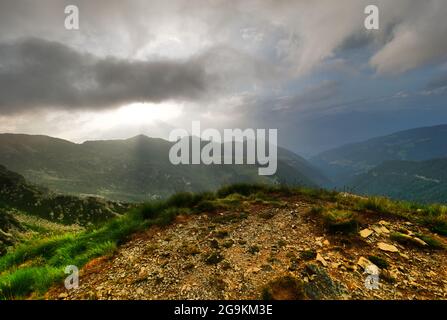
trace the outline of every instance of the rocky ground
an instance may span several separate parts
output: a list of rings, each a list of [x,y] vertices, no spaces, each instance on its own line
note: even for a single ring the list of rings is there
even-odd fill
[[[292,298],[315,299],[447,299],[447,281],[446,250],[440,249],[436,250],[414,235],[423,233],[445,244],[446,239],[432,234],[429,230],[400,218],[372,213],[360,213],[361,226],[353,235],[329,232],[318,216],[310,210],[314,205],[296,196],[284,200],[287,205],[252,204],[242,212],[229,211],[193,216],[179,216],[173,225],[161,228],[153,227],[139,234],[118,249],[113,256],[100,258],[92,261],[81,270],[79,289],[67,291],[62,285],[52,288],[46,295],[46,299],[248,299],[271,298],[283,299]],[[412,241],[399,241],[389,236],[396,232]]]

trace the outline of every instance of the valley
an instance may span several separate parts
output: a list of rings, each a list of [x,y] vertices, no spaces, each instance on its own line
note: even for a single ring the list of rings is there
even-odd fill
[[[271,179],[255,175],[258,167],[221,166],[176,167],[166,163],[162,155],[171,145],[163,140],[140,136],[125,140],[87,142],[81,145],[44,136],[0,135],[1,160],[22,172],[26,177],[0,165],[0,299],[7,299],[232,299],[447,299],[447,276],[444,261],[446,257],[447,209],[444,205],[430,204],[445,201],[446,162],[444,158],[421,160],[373,160],[364,162],[360,153],[331,163],[346,163],[360,170],[351,173],[350,193],[318,189],[318,185],[330,185],[325,173],[334,179],[334,171],[327,173],[316,160],[310,163],[286,149],[279,148],[278,173]],[[81,287],[69,292],[61,285],[67,264],[81,268]],[[389,153],[416,157],[422,145],[406,143],[406,152]],[[366,285],[368,276],[379,276],[379,282]],[[367,143],[362,149],[367,154],[372,146]],[[405,200],[393,201],[386,197]]]
[[[143,309],[141,315],[188,318],[287,316],[303,317],[308,306],[312,318],[327,310],[331,316],[391,316],[380,304],[360,302],[360,313],[344,303],[278,303],[273,300],[447,300],[447,18],[447,0],[341,1],[318,0],[252,1],[196,1],[90,0],[56,1],[0,0],[0,304],[4,315],[9,305],[15,317],[32,308],[18,306],[17,300],[39,300],[45,311],[32,313],[61,316],[73,300],[133,300],[151,300],[126,307],[121,303],[87,303],[117,315],[120,310],[127,318],[137,304]],[[402,311],[414,311],[396,302],[398,316],[405,318]],[[63,305],[59,313],[52,304]]]
[[[447,149],[447,125],[441,125],[430,127],[419,128],[399,132],[386,136],[374,138],[366,141],[347,145],[321,153],[310,160],[317,168],[332,181],[324,186],[331,188],[345,189],[351,192],[367,195],[377,195],[390,197],[395,199],[428,203],[447,203],[445,188]]]
[[[88,141],[82,144],[76,144],[64,140],[43,136],[17,135],[2,134],[0,138],[0,164],[22,175],[32,183],[46,187],[56,192],[75,195],[92,195],[116,201],[133,202],[140,202],[166,197],[180,191],[189,191],[194,192],[216,190],[223,185],[241,182],[254,183],[279,183],[315,186],[322,184],[326,179],[322,174],[303,158],[283,148],[278,148],[278,169],[274,176],[258,176],[258,165],[172,165],[169,160],[169,150],[174,144],[165,140],[139,136],[124,140],[96,141]]]

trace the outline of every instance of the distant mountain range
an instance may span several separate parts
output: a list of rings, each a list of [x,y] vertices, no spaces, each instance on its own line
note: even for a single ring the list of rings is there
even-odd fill
[[[398,132],[390,135],[371,139],[366,141],[347,145],[324,152],[312,158],[311,162],[323,171],[332,181],[333,185],[338,186],[343,186],[350,182],[357,175],[362,174],[386,161],[394,160],[421,161],[447,157],[447,125],[442,125],[438,126],[420,128]]]
[[[169,151],[173,143],[165,140],[146,137],[141,135],[125,140],[91,141],[79,144],[46,136],[36,136],[17,134],[0,134],[0,164],[24,176],[28,181],[65,194],[101,196],[112,200],[131,201],[145,201],[155,198],[164,197],[180,191],[193,191],[214,190],[225,184],[240,182],[261,183],[279,183],[315,186],[329,183],[326,178],[303,158],[283,148],[278,148],[278,170],[275,176],[258,176],[257,165],[172,165],[169,160]]]
[[[346,187],[356,193],[361,193],[371,195],[383,195],[399,199],[423,202],[438,202],[447,203],[447,125],[439,125],[408,130],[354,144],[350,144],[324,152],[311,159],[312,164],[316,165],[332,182],[325,186],[341,188]]]
[[[258,176],[258,165],[172,165],[168,157],[172,142],[140,135],[126,140],[90,141],[80,144],[50,137],[13,134],[0,134],[0,164],[24,176],[30,183],[42,186],[59,193],[85,197],[91,196],[127,202],[138,202],[165,197],[180,191],[189,191],[193,192],[215,190],[223,185],[241,182],[300,185],[313,187],[346,188],[354,193],[370,195],[383,195],[398,199],[422,202],[438,202],[447,203],[447,124],[403,131],[357,143],[347,145],[321,153],[308,161],[287,149],[278,148],[278,170],[274,176]],[[201,141],[202,145],[209,142]]]

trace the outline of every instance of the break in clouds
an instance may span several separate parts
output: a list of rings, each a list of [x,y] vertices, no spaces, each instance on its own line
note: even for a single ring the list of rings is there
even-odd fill
[[[445,99],[445,76],[447,72],[447,7],[444,0],[374,0],[346,0],[290,1],[282,0],[212,1],[190,0],[155,1],[139,0],[124,1],[112,0],[46,0],[40,1],[0,0],[0,118],[4,127],[19,132],[25,129],[14,124],[25,115],[36,112],[113,110],[122,106],[140,102],[154,103],[173,102],[187,105],[186,115],[192,119],[231,117],[241,126],[278,128],[280,136],[293,137],[282,143],[297,151],[329,144],[347,142],[355,134],[360,139],[373,135],[403,129],[402,125],[413,126],[429,124],[442,116],[440,107]],[[371,3],[380,8],[380,30],[364,30],[364,8]],[[80,31],[68,31],[64,27],[66,5],[77,5],[80,11]],[[63,131],[44,133],[64,136]],[[372,112],[377,122],[372,125],[370,116]],[[395,115],[403,109],[404,114]]]

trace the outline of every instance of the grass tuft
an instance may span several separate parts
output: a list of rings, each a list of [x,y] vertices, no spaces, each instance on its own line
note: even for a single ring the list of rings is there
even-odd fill
[[[427,243],[429,247],[433,249],[437,249],[441,250],[445,249],[445,245],[440,241],[433,237],[425,234],[416,234],[416,238],[417,237]]]
[[[357,232],[358,230],[359,224],[354,213],[349,211],[339,210],[330,210],[322,214],[325,224],[330,231],[335,232],[343,233],[347,234]]]

